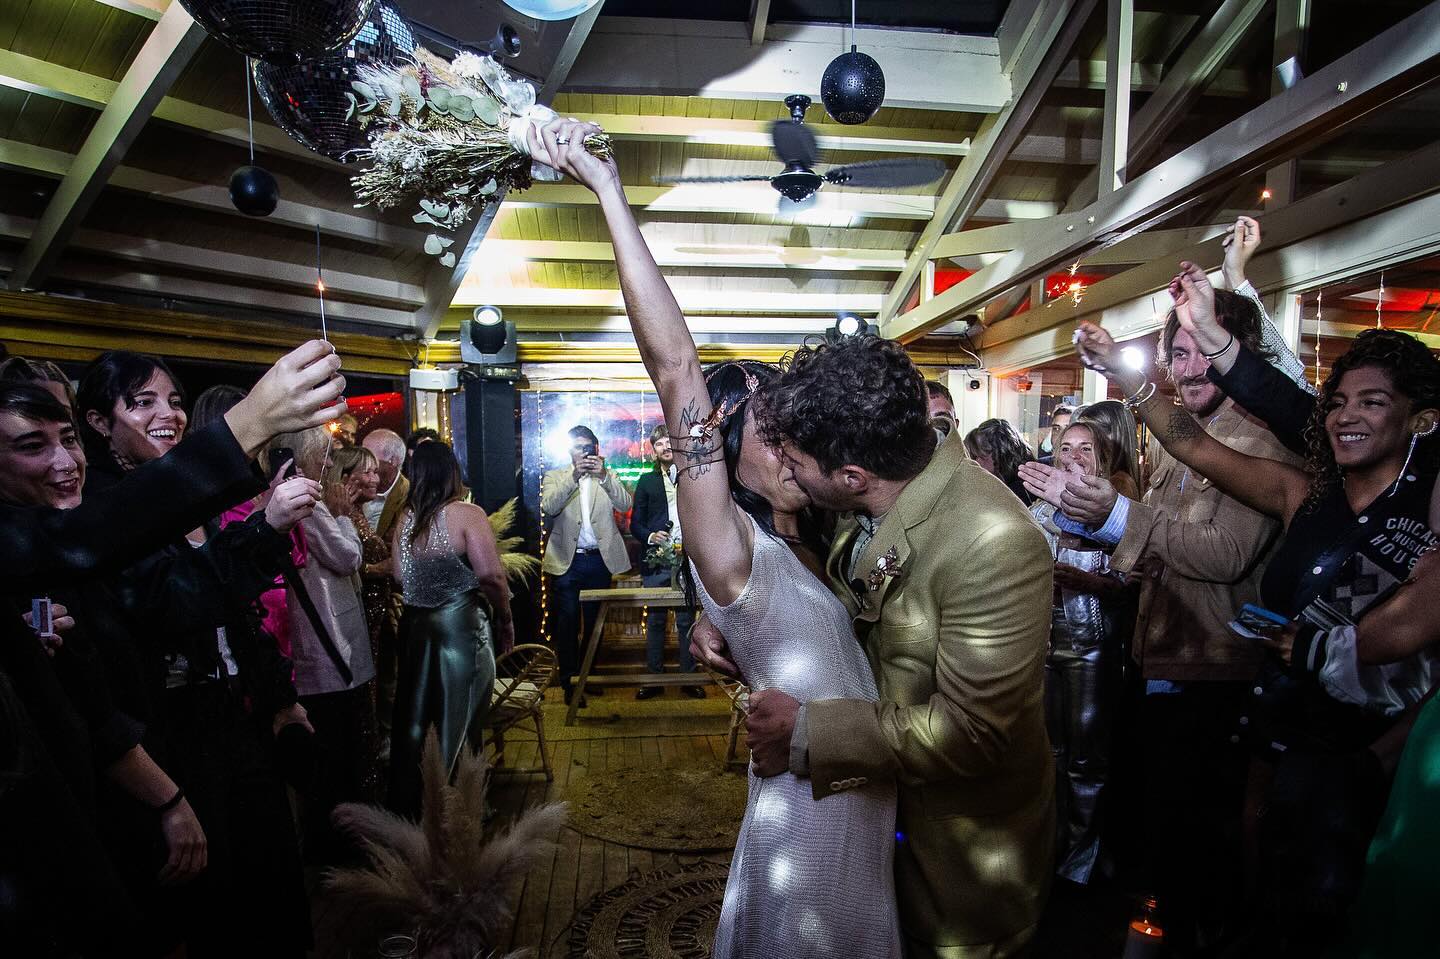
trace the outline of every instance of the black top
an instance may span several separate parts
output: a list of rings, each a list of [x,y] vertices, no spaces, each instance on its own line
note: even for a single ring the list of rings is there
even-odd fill
[[[653,533],[664,531],[670,522],[669,508],[662,475],[658,470],[653,470],[640,476],[635,487],[630,528],[632,536],[640,543],[642,574],[655,571],[643,558],[649,546],[648,540]]]
[[[1317,599],[1356,621],[1363,611],[1407,578],[1421,551],[1438,541],[1428,524],[1431,492],[1436,479],[1408,471],[1394,494],[1384,493],[1357,515],[1351,510],[1342,485],[1337,483],[1321,501],[1296,513],[1261,579],[1261,593],[1268,608],[1288,617],[1298,616],[1307,605]]]
[[[1212,364],[1207,371],[1207,378],[1244,409],[1258,417],[1287,448],[1303,456],[1306,452],[1305,431],[1315,407],[1317,397],[1298,385],[1281,371],[1240,343],[1235,362],[1230,371],[1222,375]]]

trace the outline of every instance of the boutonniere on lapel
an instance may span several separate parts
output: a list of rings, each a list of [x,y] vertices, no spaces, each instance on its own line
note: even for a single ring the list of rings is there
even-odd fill
[[[902,571],[902,564],[898,558],[897,548],[893,546],[877,559],[875,568],[868,573],[868,587],[871,592],[879,591],[887,580],[899,577]]]

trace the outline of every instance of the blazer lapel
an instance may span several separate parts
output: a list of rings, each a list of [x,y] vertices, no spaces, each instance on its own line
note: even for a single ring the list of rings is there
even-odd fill
[[[861,603],[847,576],[849,559],[855,540],[860,531],[859,525],[852,519],[847,518],[834,539],[827,563],[827,575],[832,592],[841,600],[852,620],[860,611]]]
[[[911,547],[905,532],[905,523],[897,511],[893,511],[884,520],[856,562],[850,584],[851,592],[858,597],[858,610],[855,619],[872,624],[878,621],[886,598],[894,583],[903,575],[904,565],[911,553]]]

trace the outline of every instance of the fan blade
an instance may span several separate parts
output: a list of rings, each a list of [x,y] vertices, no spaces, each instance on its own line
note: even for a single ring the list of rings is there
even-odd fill
[[[788,120],[777,120],[772,125],[772,138],[776,154],[787,167],[797,164],[807,168],[812,167],[817,159],[818,152],[815,137],[805,125]]]
[[[832,168],[823,175],[826,182],[842,186],[884,188],[922,186],[936,181],[943,177],[946,171],[945,165],[940,161],[932,158],[904,158],[870,161]]]
[[[651,178],[653,183],[660,184],[716,183],[745,182],[769,182],[773,177],[765,175],[738,175],[734,176],[686,176],[674,177],[660,176]]]

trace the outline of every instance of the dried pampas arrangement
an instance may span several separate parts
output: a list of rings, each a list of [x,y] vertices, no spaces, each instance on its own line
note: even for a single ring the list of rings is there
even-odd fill
[[[427,737],[422,762],[423,807],[418,824],[372,805],[342,804],[333,813],[336,826],[359,840],[370,863],[366,867],[334,869],[326,879],[327,890],[354,920],[343,926],[350,942],[335,944],[356,954],[372,954],[380,937],[397,933],[414,937],[418,959],[470,959],[499,955],[500,942],[513,916],[512,888],[536,861],[553,847],[554,836],[567,817],[565,804],[547,804],[526,811],[507,828],[487,837],[483,823],[490,768],[480,756],[462,748],[452,784],[449,780],[433,729]],[[515,952],[506,959],[517,959],[525,953]]]
[[[518,499],[512,498],[499,509],[488,515],[489,522],[496,539],[501,561],[508,578],[519,580],[528,578],[538,572],[541,564],[539,558],[524,552],[524,537],[517,535],[507,535],[518,520]]]
[[[349,116],[356,116],[372,146],[360,155],[372,165],[351,179],[361,206],[372,204],[383,210],[417,199],[420,210],[412,219],[437,228],[426,240],[425,249],[447,266],[454,266],[453,239],[444,232],[459,229],[479,207],[498,198],[505,190],[528,188],[541,165],[530,159],[526,131],[556,118],[552,110],[536,104],[534,86],[513,77],[491,57],[465,53],[448,62],[419,47],[414,62],[363,66],[351,87]],[[611,140],[601,133],[586,138],[585,146],[602,159],[611,155]]]

